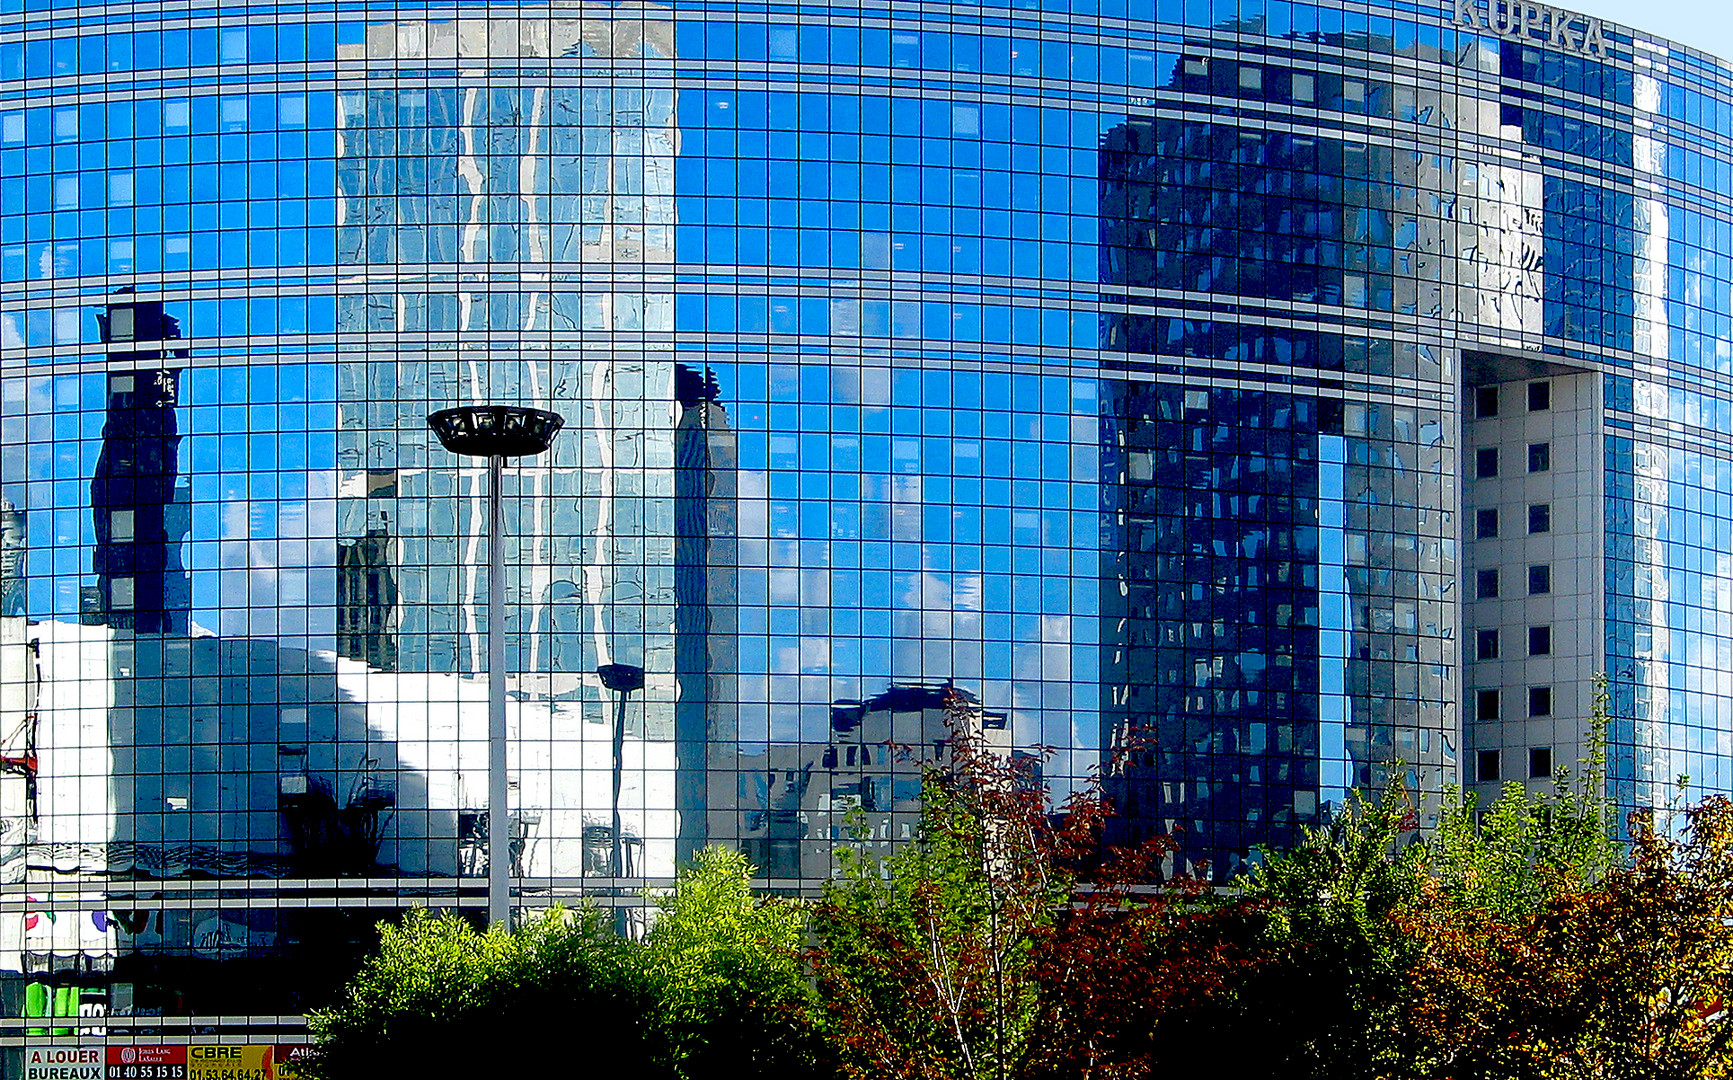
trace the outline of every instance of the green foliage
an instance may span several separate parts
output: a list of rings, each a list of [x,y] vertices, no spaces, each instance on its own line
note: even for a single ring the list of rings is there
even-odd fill
[[[1679,812],[1678,832],[1657,830],[1647,814],[1633,819],[1631,862],[1613,868],[1591,888],[1561,892],[1494,950],[1469,946],[1463,961],[1493,972],[1502,992],[1481,1003],[1480,1025],[1490,1037],[1464,1042],[1457,1058],[1463,1076],[1552,1078],[1617,1077],[1621,1080],[1695,1080],[1733,1075],[1733,1025],[1724,1008],[1733,997],[1733,803],[1717,795]]]
[[[541,1067],[580,1046],[588,1059],[653,1080],[747,1076],[1007,1080],[1127,1080],[1195,1068],[1286,1080],[1733,1079],[1733,803],[1723,797],[1632,821],[1619,844],[1605,792],[1605,682],[1599,683],[1588,760],[1536,796],[1512,784],[1482,813],[1466,796],[1445,799],[1441,825],[1429,839],[1414,839],[1415,808],[1405,790],[1349,798],[1332,819],[1225,890],[1155,873],[1169,844],[1102,856],[1098,845],[1106,803],[1091,789],[1052,816],[1033,773],[983,751],[958,723],[947,767],[928,773],[919,832],[887,856],[864,844],[838,854],[843,870],[817,905],[754,897],[746,859],[708,848],[680,876],[643,944],[621,941],[589,911],[548,913],[512,935],[478,932],[457,916],[413,912],[382,941],[339,1005],[312,1016],[320,1052],[308,1071],[320,1079]]]
[[[1323,926],[1351,925],[1368,934],[1394,907],[1415,895],[1427,870],[1423,848],[1402,843],[1413,813],[1404,793],[1392,787],[1375,802],[1353,792],[1325,826],[1306,830],[1300,845],[1290,852],[1264,852],[1265,858],[1238,886],[1241,897],[1270,902],[1283,910],[1293,932],[1303,935]]]
[[[1032,933],[1044,914],[1030,896],[1011,897],[990,849],[987,817],[978,812],[978,792],[933,773],[924,783],[922,821],[918,835],[885,858],[859,848],[841,855],[842,875],[828,886],[814,919],[823,946],[818,967],[822,990],[832,1005],[831,1028],[855,1074],[936,1077],[993,1077],[1005,1075],[1027,1037],[1036,1006],[1030,972]]]
[[[1462,1076],[1469,1061],[1491,1061],[1522,1040],[1509,1011],[1496,1003],[1517,1001],[1550,968],[1537,963],[1528,971],[1504,963],[1541,935],[1543,919],[1570,898],[1598,888],[1619,865],[1605,788],[1605,681],[1597,683],[1590,752],[1577,777],[1561,769],[1551,791],[1533,796],[1511,784],[1484,814],[1466,797],[1446,796],[1438,830],[1423,842],[1411,838],[1417,809],[1403,789],[1392,787],[1375,800],[1356,794],[1322,827],[1311,829],[1291,852],[1265,852],[1265,863],[1237,884],[1235,895],[1194,915],[1165,949],[1207,958],[1201,974],[1166,968],[1208,991],[1179,998],[1154,1021],[1158,1058],[1166,1065],[1191,1064],[1175,1051],[1182,1039],[1243,1047],[1237,1064],[1249,1075],[1347,1078]]]
[[[1237,886],[1239,894],[1186,929],[1189,936],[1224,935],[1237,946],[1238,964],[1220,975],[1224,988],[1204,1015],[1216,1039],[1240,1046],[1248,1074],[1341,1079],[1387,1077],[1404,1055],[1400,1020],[1402,975],[1422,945],[1393,923],[1391,916],[1423,891],[1427,870],[1422,847],[1402,842],[1412,829],[1412,810],[1403,793],[1391,788],[1375,801],[1352,795],[1326,826],[1309,830],[1293,852],[1272,853]]]
[[[1430,871],[1455,906],[1479,909],[1507,922],[1535,915],[1550,899],[1567,891],[1592,887],[1620,862],[1614,835],[1616,812],[1606,793],[1607,684],[1605,676],[1596,676],[1589,730],[1589,751],[1576,775],[1561,765],[1551,791],[1531,796],[1520,783],[1510,783],[1483,813],[1471,796],[1448,795],[1441,811],[1440,824],[1429,846]]]
[[[1049,816],[1045,789],[1029,763],[989,753],[972,731],[967,704],[953,699],[948,763],[929,769],[924,779],[921,818],[915,835],[886,856],[863,844],[838,852],[842,872],[814,910],[813,923],[820,945],[813,958],[830,1035],[839,1047],[845,1071],[852,1077],[990,1080],[1036,1075],[1080,1075],[1073,1066],[1102,1056],[1078,1043],[1096,1030],[1092,1017],[1080,1020],[1060,1005],[1066,994],[1087,983],[1097,945],[1112,948],[1108,927],[1123,924],[1126,879],[1115,876],[1122,859],[1100,865],[1099,826],[1106,807],[1097,789],[1086,789],[1057,817]],[[1088,899],[1078,900],[1089,875]]]
[[[655,1026],[665,1059],[676,1074],[683,1077],[777,1076],[792,1079],[834,1073],[826,1045],[813,1028],[814,997],[806,977],[802,954],[805,930],[805,911],[795,902],[755,899],[750,888],[752,869],[744,855],[713,846],[698,853],[692,865],[680,874],[675,890],[660,901],[658,916],[639,957],[655,996]]]
[[[1681,811],[1678,831],[1659,829],[1653,819],[1639,816],[1632,821],[1632,864],[1611,871],[1603,887],[1548,912],[1543,928],[1558,947],[1561,962],[1589,992],[1563,1001],[1556,993],[1545,996],[1548,1015],[1565,1020],[1567,1036],[1577,1033],[1569,1064],[1590,1063],[1590,1072],[1636,1080],[1684,1080],[1733,1076],[1733,1018],[1726,1010],[1733,997],[1733,800],[1713,795]]]
[[[619,938],[595,909],[550,910],[513,932],[479,931],[458,915],[413,909],[398,926],[382,925],[379,949],[349,984],[341,1002],[309,1017],[319,1047],[306,1072],[317,1080],[407,1075],[459,1076],[544,1068],[575,1053],[648,1080],[772,1076],[794,1080],[835,1074],[827,1048],[812,1022],[814,1002],[803,964],[804,915],[797,903],[753,899],[750,864],[739,855],[715,847],[701,852],[659,904],[660,918],[642,945]]]
[[[412,909],[399,926],[382,925],[379,950],[351,981],[340,1003],[308,1017],[319,1048],[305,1072],[319,1080],[405,1075],[462,1075],[516,1068],[543,1068],[548,1060],[567,1056],[574,1045],[600,1045],[618,1059],[646,1070],[653,1059],[648,1038],[649,991],[625,944],[602,926],[592,911],[550,911],[511,934],[497,929],[482,933],[456,914]]]

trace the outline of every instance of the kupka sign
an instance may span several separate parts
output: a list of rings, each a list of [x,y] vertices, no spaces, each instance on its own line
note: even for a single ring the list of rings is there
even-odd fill
[[[1513,0],[1453,0],[1456,25],[1489,31],[1513,39],[1533,41],[1539,36],[1545,38],[1547,44],[1585,55],[1605,58],[1608,54],[1601,20],[1549,5]]]

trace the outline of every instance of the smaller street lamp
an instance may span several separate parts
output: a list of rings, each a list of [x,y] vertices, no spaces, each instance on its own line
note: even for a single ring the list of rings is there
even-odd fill
[[[486,612],[488,652],[488,867],[488,925],[511,929],[509,879],[511,858],[506,751],[503,521],[501,500],[502,472],[505,458],[535,456],[547,450],[565,422],[557,413],[525,407],[493,404],[443,409],[427,416],[428,425],[445,448],[458,455],[486,457],[489,463],[488,511],[489,567]]]
[[[612,735],[613,764],[612,781],[612,845],[610,871],[616,882],[623,874],[620,802],[623,767],[623,745],[627,702],[630,694],[644,686],[645,673],[643,668],[627,664],[613,663],[600,666],[597,672],[606,687],[618,694],[618,707]]]

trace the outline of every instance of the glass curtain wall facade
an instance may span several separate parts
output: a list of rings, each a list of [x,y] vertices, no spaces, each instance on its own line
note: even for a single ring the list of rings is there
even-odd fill
[[[1733,786],[1733,70],[1683,47],[1562,10],[1504,0],[1318,5],[1277,0],[1082,0],[777,9],[731,4],[240,5],[0,1],[0,1046],[78,1029],[55,1012],[105,1013],[108,1037],[179,1038],[222,1021],[236,1039],[287,1038],[384,916],[409,904],[483,906],[490,828],[510,829],[513,885],[526,908],[586,894],[621,903],[707,842],[743,847],[780,888],[812,888],[854,807],[894,844],[939,711],[949,708],[1003,753],[1035,753],[1059,796],[1099,768],[1121,812],[1112,840],[1175,836],[1174,868],[1225,877],[1324,818],[1352,787],[1402,785],[1424,829],[1443,789],[1546,779],[1582,756],[1595,672],[1609,674],[1612,791],[1629,807],[1659,804],[1680,773],[1702,791]],[[510,806],[497,824],[486,808],[485,470],[443,452],[424,427],[433,409],[496,400],[555,410],[567,423],[551,452],[504,473]],[[595,672],[616,662],[643,668],[645,686],[621,701]],[[611,745],[620,722],[624,770],[615,837]]]

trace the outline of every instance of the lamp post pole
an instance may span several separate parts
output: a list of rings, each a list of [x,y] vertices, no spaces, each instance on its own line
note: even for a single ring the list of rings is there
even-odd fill
[[[616,880],[624,874],[622,855],[622,826],[620,808],[620,798],[623,774],[623,748],[627,703],[630,693],[643,687],[645,675],[643,668],[628,664],[613,663],[600,666],[598,673],[606,687],[618,694],[618,704],[612,738],[612,843],[610,873]]]
[[[505,635],[503,603],[504,538],[501,490],[504,458],[501,454],[489,454],[488,520],[489,559],[486,610],[488,665],[488,925],[512,929],[512,919],[509,890],[511,829],[508,810],[507,731],[505,708]]]
[[[488,579],[486,601],[488,696],[488,792],[487,797],[488,925],[511,930],[512,912],[510,898],[511,844],[505,703],[504,539],[502,500],[502,477],[505,458],[531,456],[546,451],[565,421],[558,414],[530,408],[498,405],[480,405],[441,410],[427,417],[429,426],[445,448],[460,455],[488,458]]]
[[[617,879],[624,875],[624,865],[622,857],[622,826],[620,808],[620,799],[623,777],[623,748],[626,711],[629,692],[623,691],[618,694],[618,705],[612,740],[612,788],[611,809],[612,847],[610,869],[612,876]]]
[[[597,673],[605,687],[616,693],[618,702],[612,736],[612,797],[610,874],[613,884],[611,891],[616,898],[620,895],[620,879],[624,874],[622,825],[620,803],[623,774],[623,749],[627,704],[630,694],[644,686],[645,674],[643,667],[622,663],[612,663],[599,666]],[[632,937],[631,925],[626,908],[615,906],[614,923],[617,931],[624,937]]]

